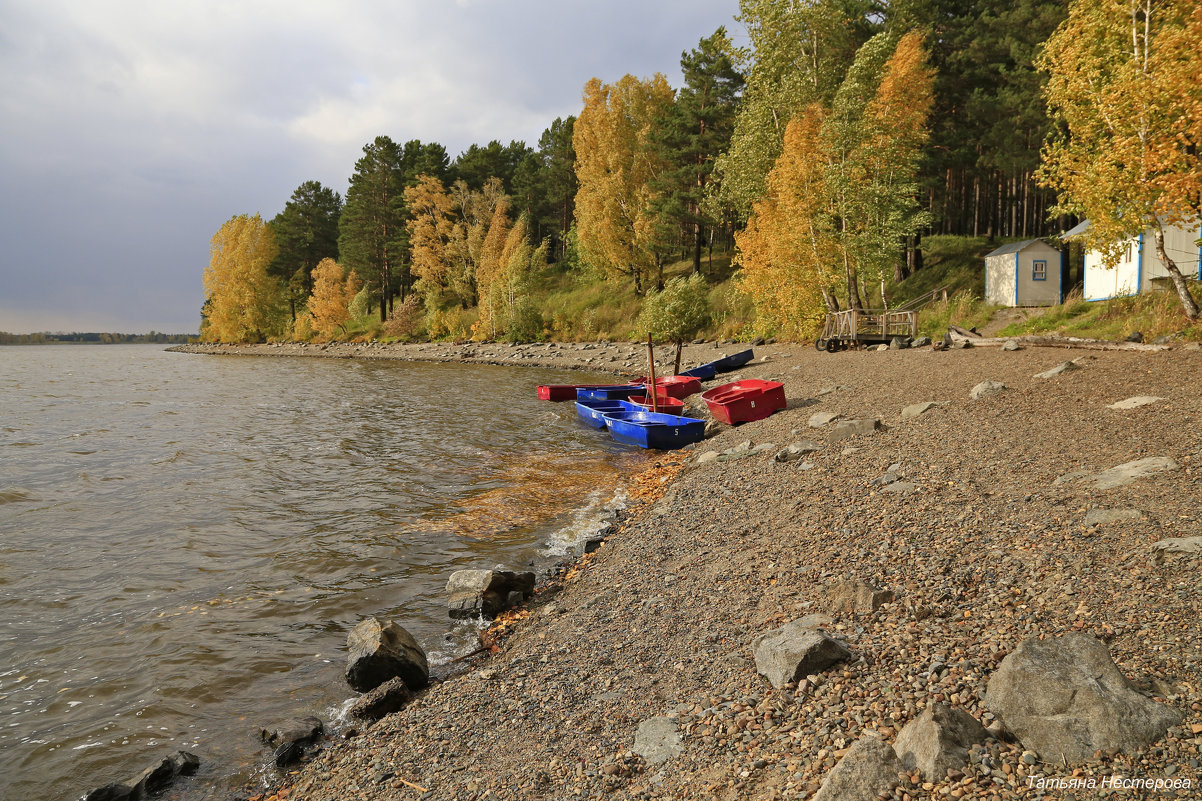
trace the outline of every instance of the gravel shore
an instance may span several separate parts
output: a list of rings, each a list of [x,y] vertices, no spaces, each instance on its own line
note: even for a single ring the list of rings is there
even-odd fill
[[[887,799],[1140,798],[1141,790],[1049,789],[1049,779],[1172,778],[1192,788],[1157,792],[1156,798],[1202,798],[1202,591],[1199,555],[1160,554],[1148,547],[1158,540],[1202,535],[1202,351],[1112,352],[1039,348],[820,353],[800,343],[757,347],[755,362],[706,386],[739,377],[783,380],[790,407],[763,421],[728,428],[680,455],[665,456],[635,482],[643,501],[621,529],[561,580],[544,587],[513,622],[497,653],[425,692],[405,710],[325,744],[273,799],[767,799],[812,797],[846,750],[867,732],[893,742],[902,726],[939,700],[967,710],[988,727],[997,722],[984,703],[985,685],[1001,660],[1027,636],[1085,632],[1103,640],[1120,669],[1143,692],[1176,709],[1184,720],[1152,747],[1133,753],[1099,753],[1082,765],[1051,764],[1014,741],[991,739],[973,748],[965,765],[937,782],[905,774]],[[184,347],[180,351],[461,361],[642,373],[646,348],[632,345],[379,345]],[[833,612],[823,630],[848,645],[853,658],[810,679],[775,689],[756,671],[751,648],[753,638],[797,617],[825,611],[832,584],[848,578],[893,591],[895,600],[870,613]],[[679,753],[655,765],[632,750],[641,721],[662,717],[679,738]],[[1110,488],[1092,477],[1115,466],[1148,457],[1169,457],[1177,468]],[[875,432],[839,440],[832,424],[810,427],[818,412],[882,422]],[[711,360],[740,346],[708,343],[686,347],[684,366]],[[773,460],[786,445],[809,440],[819,448],[790,463]],[[973,401],[969,391],[987,379],[1007,388]],[[1128,410],[1108,407],[1136,395],[1159,399]],[[1034,376],[1073,358],[1076,367],[1046,379]],[[903,420],[902,408],[925,402],[938,404]]]

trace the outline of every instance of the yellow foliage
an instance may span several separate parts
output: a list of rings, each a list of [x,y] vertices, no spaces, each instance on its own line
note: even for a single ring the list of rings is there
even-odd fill
[[[639,293],[645,276],[655,265],[655,217],[651,207],[655,194],[649,183],[662,167],[661,160],[656,154],[651,139],[653,123],[674,103],[674,92],[661,73],[643,81],[628,74],[611,86],[595,78],[586,83],[583,96],[584,106],[574,126],[573,144],[577,155],[576,172],[580,185],[575,199],[579,248],[587,263],[631,277]]]
[[[211,241],[211,258],[202,278],[206,296],[205,321],[202,339],[231,343],[258,341],[279,333],[282,293],[278,282],[267,274],[267,268],[278,252],[273,232],[258,215],[237,215],[222,225]]]
[[[825,311],[822,289],[830,284],[829,265],[835,257],[835,245],[829,230],[822,155],[818,137],[825,116],[821,107],[813,104],[788,123],[784,137],[783,150],[767,180],[767,196],[757,203],[744,231],[736,234],[737,262],[741,265],[740,288],[751,296],[758,316],[781,335],[802,338],[812,336],[820,327]]]
[[[475,280],[477,290],[479,318],[473,329],[473,338],[479,340],[496,338],[498,330],[497,320],[498,312],[495,290],[504,273],[503,253],[510,230],[507,201],[503,198],[498,200],[487,232],[481,244]]]
[[[339,329],[344,327],[350,315],[349,306],[361,288],[361,283],[353,270],[344,279],[343,268],[330,258],[324,258],[313,271],[314,288],[308,302],[312,328],[325,337],[332,337]]]

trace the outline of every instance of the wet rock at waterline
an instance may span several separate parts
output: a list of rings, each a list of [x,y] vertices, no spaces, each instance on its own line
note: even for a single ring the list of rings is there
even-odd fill
[[[529,571],[519,572],[496,570],[459,570],[451,574],[446,587],[449,597],[449,613],[452,618],[492,617],[528,598],[533,592],[535,584],[535,574]]]
[[[394,621],[383,623],[375,618],[367,618],[356,626],[347,637],[348,655],[346,673],[347,681],[354,690],[368,692],[394,677],[400,677],[414,691],[424,688],[429,683],[429,669],[426,655],[411,634]]]
[[[137,801],[162,792],[179,776],[193,775],[198,769],[200,761],[196,755],[183,751],[178,751],[150,767],[137,776],[123,783],[111,783],[90,791],[83,797],[83,801]]]
[[[1106,646],[1091,635],[1073,633],[1041,640],[1035,636],[1022,641],[1001,663],[987,684],[985,704],[1026,747],[1039,753],[1045,760],[1074,764],[1089,760],[1095,752],[1116,749],[1129,753],[1161,739],[1169,728],[1181,720],[1177,711],[1136,692],[1111,659]]]
[[[315,743],[324,732],[324,724],[314,716],[288,721],[273,728],[260,730],[260,736],[263,741],[274,748],[273,758],[276,765],[282,767],[299,761],[307,748]]]
[[[413,693],[403,679],[398,677],[389,680],[357,699],[347,712],[349,716],[363,720],[374,721],[392,713],[399,711],[414,698]]]

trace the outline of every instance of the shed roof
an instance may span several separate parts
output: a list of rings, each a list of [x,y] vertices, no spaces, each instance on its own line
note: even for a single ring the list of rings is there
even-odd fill
[[[1090,221],[1087,218],[1061,235],[1062,238],[1067,238],[1080,235],[1086,232],[1090,226]]]
[[[1003,245],[991,252],[986,254],[986,258],[1020,252],[1029,246],[1035,243],[1042,242],[1040,238],[1036,238]]]

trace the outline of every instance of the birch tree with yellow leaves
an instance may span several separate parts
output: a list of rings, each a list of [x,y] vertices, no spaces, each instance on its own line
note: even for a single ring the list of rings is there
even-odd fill
[[[282,289],[278,281],[267,273],[267,269],[278,253],[273,231],[258,215],[236,215],[222,225],[210,242],[210,261],[203,274],[203,284],[206,298],[201,333],[201,339],[226,343],[260,342],[282,332],[287,316]]]
[[[334,259],[324,258],[313,271],[314,289],[308,301],[308,307],[311,318],[311,327],[317,332],[327,337],[332,337],[339,329],[344,327],[350,315],[349,308],[352,301],[363,285],[353,269],[348,273]]]
[[[1202,71],[1198,67],[1198,47],[1202,37],[1202,5],[1195,0],[1074,0],[1066,19],[1048,40],[1040,64],[1050,75],[1046,90],[1050,111],[1062,131],[1047,142],[1039,178],[1059,193],[1060,205],[1053,211],[1089,218],[1090,226],[1084,237],[1086,245],[1101,251],[1108,266],[1118,262],[1126,241],[1151,229],[1157,254],[1170,276],[1187,318],[1199,319],[1199,308],[1178,266],[1165,249],[1164,227],[1184,223],[1197,226],[1202,195]]]
[[[662,269],[663,251],[657,247],[658,226],[653,204],[655,193],[650,182],[663,168],[652,139],[652,125],[673,105],[674,92],[662,73],[645,80],[628,75],[611,85],[594,78],[586,84],[583,95],[584,107],[575,123],[573,137],[579,186],[576,198],[578,248],[586,262],[613,275],[627,276],[633,281],[635,292],[641,295],[649,276]]]
[[[817,103],[807,106],[787,124],[781,153],[767,179],[766,196],[755,204],[746,229],[736,237],[737,261],[743,268],[741,284],[755,304],[761,327],[798,337],[813,336],[827,311],[839,310],[841,301],[853,309],[865,306],[863,280],[880,286],[881,302],[887,305],[883,281],[902,251],[902,240],[929,222],[917,199],[916,177],[932,101],[933,73],[927,65],[921,34],[909,33],[897,40],[880,33],[862,47],[829,109]]]

